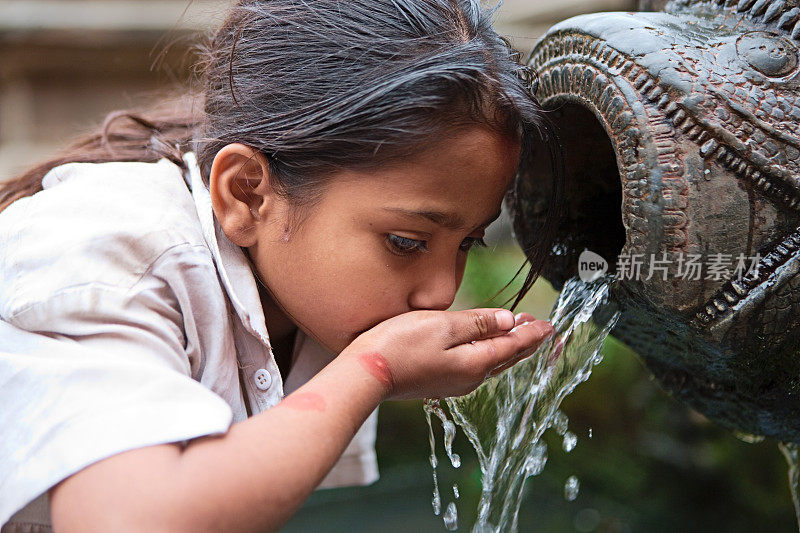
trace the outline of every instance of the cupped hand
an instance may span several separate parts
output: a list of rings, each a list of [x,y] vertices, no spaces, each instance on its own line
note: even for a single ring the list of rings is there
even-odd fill
[[[552,325],[545,321],[535,320],[531,315],[523,313],[515,317],[509,310],[485,308],[462,311],[416,311],[403,314],[384,321],[359,336],[339,356],[353,358],[365,370],[385,387],[385,398],[392,399],[457,396],[469,393],[487,378],[508,368],[517,362],[531,355],[540,344],[554,333]]]

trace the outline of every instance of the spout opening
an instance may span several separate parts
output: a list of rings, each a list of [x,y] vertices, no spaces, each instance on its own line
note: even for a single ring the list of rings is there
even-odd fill
[[[615,148],[601,122],[591,110],[577,102],[566,102],[562,100],[556,105],[555,101],[546,102],[547,115],[554,125],[563,149],[565,168],[565,208],[556,239],[550,263],[542,274],[558,290],[565,281],[578,274],[578,256],[586,249],[599,254],[608,262],[608,273],[616,272],[617,259],[626,242],[626,234],[622,216],[622,187]],[[527,213],[517,213],[517,232],[535,232],[536,214],[541,211],[535,206]],[[547,155],[543,153],[535,159],[530,172],[539,174],[531,179],[538,183],[548,183],[541,175],[549,170]],[[532,201],[547,197],[544,191],[530,190]],[[522,235],[522,239],[529,239],[529,235]]]

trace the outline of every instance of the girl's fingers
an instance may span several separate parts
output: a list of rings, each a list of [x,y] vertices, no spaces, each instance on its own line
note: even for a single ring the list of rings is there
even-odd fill
[[[528,313],[522,312],[515,316],[515,326],[517,326],[527,322],[532,322],[536,320],[534,316]]]
[[[543,338],[531,347],[516,354],[512,359],[502,363],[490,371],[488,375],[490,377],[498,375],[507,370],[521,361],[531,356],[547,339],[551,338],[551,335],[545,335]],[[548,364],[552,364],[558,358],[554,356],[548,360]]]
[[[515,327],[516,320],[512,312],[504,309],[474,309],[463,311],[451,312],[452,319],[448,349],[467,343],[475,342],[505,334]]]
[[[507,334],[477,341],[473,343],[453,348],[452,352],[462,355],[468,359],[467,364],[480,366],[488,371],[509,363],[513,363],[528,356],[547,338],[554,334],[553,326],[549,322],[536,320],[515,327]]]
[[[498,375],[510,368],[522,360],[530,356],[542,344],[540,343],[531,348],[520,353],[511,360],[500,365],[489,372],[488,376],[491,377]],[[548,359],[547,364],[552,365],[557,361],[563,349],[564,341],[560,334],[553,341],[553,350]],[[550,336],[546,336],[542,342],[548,338]]]

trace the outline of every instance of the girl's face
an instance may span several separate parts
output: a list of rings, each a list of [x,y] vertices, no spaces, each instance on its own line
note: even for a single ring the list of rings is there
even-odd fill
[[[469,249],[480,242],[488,225],[499,216],[502,200],[518,167],[520,144],[486,128],[476,126],[459,130],[421,154],[378,170],[342,172],[330,179],[319,200],[291,231],[291,211],[285,201],[262,188],[263,198],[256,207],[251,229],[241,222],[229,232],[215,200],[215,210],[228,237],[246,247],[262,282],[270,289],[263,297],[270,329],[270,308],[275,309],[325,346],[338,353],[364,331],[390,317],[413,310],[444,310],[450,307],[461,282]],[[215,188],[212,168],[212,198]]]

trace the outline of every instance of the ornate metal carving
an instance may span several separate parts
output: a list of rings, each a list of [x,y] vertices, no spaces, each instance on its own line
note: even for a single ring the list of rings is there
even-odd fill
[[[646,0],[642,3],[664,8],[661,12],[607,13],[575,17],[553,27],[533,51],[528,63],[539,72],[538,95],[559,127],[567,158],[568,211],[550,267],[543,275],[557,287],[577,273],[578,256],[585,247],[608,259],[611,271],[622,271],[624,259],[641,257],[641,275],[619,281],[613,293],[627,308],[614,333],[638,352],[665,387],[677,397],[726,426],[751,433],[800,442],[800,104],[800,0]],[[535,240],[542,218],[547,182],[538,175],[547,165],[543,162],[527,170],[522,209],[515,217],[515,231],[523,247]],[[716,259],[715,275],[701,270],[699,279],[687,278],[685,266],[693,256],[707,266]],[[737,257],[748,259],[747,270],[735,271]],[[728,272],[722,272],[723,258],[728,258]]]

